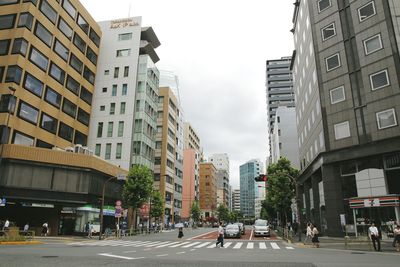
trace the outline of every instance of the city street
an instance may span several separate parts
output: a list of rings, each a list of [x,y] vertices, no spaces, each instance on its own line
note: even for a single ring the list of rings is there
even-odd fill
[[[172,231],[155,234],[104,240],[79,238],[52,238],[40,239],[45,244],[39,245],[28,245],[18,246],[12,245],[0,247],[0,266],[111,266],[378,266],[398,266],[400,254],[384,253],[347,251],[322,248],[318,249],[307,247],[302,247],[286,243],[278,238],[250,240],[245,238],[241,239],[225,239],[224,248],[215,248],[215,239],[202,239],[198,237],[215,233],[216,229],[206,228],[193,230],[184,230],[185,235],[181,240],[177,238],[177,231]]]

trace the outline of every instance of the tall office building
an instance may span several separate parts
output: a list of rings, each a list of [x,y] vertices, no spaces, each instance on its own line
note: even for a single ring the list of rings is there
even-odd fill
[[[217,209],[217,192],[216,169],[212,162],[201,162],[200,165],[200,207],[202,214],[203,219],[212,218],[210,217],[215,217],[215,213]]]
[[[154,187],[161,192],[164,200],[164,223],[166,224],[180,221],[181,217],[182,202],[183,180],[183,143],[184,139],[182,115],[178,100],[169,87],[160,87],[159,92],[158,115],[157,124],[156,147],[154,177],[155,182]]]
[[[200,144],[200,139],[198,135],[190,123],[186,122],[184,124],[184,143],[183,172],[183,181],[182,204],[182,218],[187,219],[191,218],[190,211],[192,206],[195,201],[199,201],[199,172],[200,164],[202,157],[202,150]]]
[[[230,166],[229,161],[229,157],[227,153],[222,153],[218,154],[214,154],[209,157],[209,161],[213,163],[217,170],[226,170],[228,173],[229,175],[229,168]]]
[[[29,217],[31,228],[39,233],[43,221],[48,221],[51,229],[51,235],[80,233],[87,220],[99,221],[99,205],[98,200],[101,195],[101,186],[104,181],[125,172],[119,168],[92,156],[90,150],[86,148],[94,87],[101,32],[100,28],[78,0],[51,1],[30,1],[10,0],[0,2],[0,134],[1,138],[0,157],[0,197],[6,200],[6,204],[1,208],[2,217],[7,217],[19,227],[23,226]],[[106,191],[107,203],[120,198],[121,185],[111,180]]]
[[[255,160],[251,160],[240,166],[240,209],[244,217],[255,217],[255,207],[256,199],[258,196],[258,183],[253,179],[260,174],[263,173],[263,164],[259,160],[253,159]]]
[[[227,153],[222,153],[218,154],[214,154],[209,157],[209,161],[212,162],[217,170],[216,174],[217,180],[217,205],[224,205],[228,208],[229,208],[229,204],[231,200],[230,201],[229,188],[230,184],[229,183],[230,179],[229,178],[229,158]]]
[[[154,49],[161,44],[151,27],[141,27],[141,17],[130,18],[99,22],[103,35],[103,41],[100,48],[101,52],[98,63],[98,74],[96,78],[96,90],[93,97],[93,109],[91,117],[89,145],[94,151],[96,155],[121,167],[128,170],[134,163],[146,166],[153,170],[154,166],[155,138],[157,113],[159,72],[155,65],[159,59]]]
[[[234,191],[233,189],[232,198],[232,207],[233,211],[239,212],[241,211],[240,206],[240,189],[235,189]]]
[[[374,220],[382,224],[392,219],[400,219],[399,201],[400,185],[398,177],[400,170],[400,131],[398,120],[400,105],[399,77],[400,69],[399,47],[400,41],[400,28],[398,22],[400,11],[398,1],[376,0],[359,0],[351,1],[337,0],[301,1],[297,0],[295,4],[293,27],[295,50],[292,62],[296,99],[297,127],[300,138],[299,143],[301,172],[298,181],[300,185],[298,194],[302,208],[307,211],[302,216],[303,221],[310,220],[319,225],[321,230],[329,235],[343,235],[341,223],[354,225],[355,232],[366,232],[369,223]]]

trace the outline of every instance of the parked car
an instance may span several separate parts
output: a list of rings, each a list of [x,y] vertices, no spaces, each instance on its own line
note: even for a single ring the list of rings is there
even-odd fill
[[[239,226],[235,224],[228,224],[225,228],[224,235],[227,239],[229,237],[233,237],[240,238],[241,236],[241,232]]]
[[[243,223],[238,222],[234,224],[238,225],[242,235],[246,234],[245,233],[245,227]]]
[[[270,229],[267,220],[263,220],[259,219],[255,221],[253,228],[254,232],[254,236],[270,236]]]

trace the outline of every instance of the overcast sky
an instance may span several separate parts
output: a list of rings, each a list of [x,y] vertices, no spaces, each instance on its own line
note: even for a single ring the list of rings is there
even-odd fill
[[[258,159],[265,163],[268,153],[267,120],[265,85],[266,59],[275,59],[292,55],[293,43],[291,32],[294,0],[145,0],[80,0],[96,21],[109,20],[134,16],[142,16],[142,26],[152,26],[162,45],[156,51],[161,60],[157,63],[158,69],[172,71],[179,77],[180,97],[185,120],[191,123],[199,136],[206,158],[215,153],[228,153],[230,161],[230,182],[234,189],[239,187],[239,166],[252,159]]]

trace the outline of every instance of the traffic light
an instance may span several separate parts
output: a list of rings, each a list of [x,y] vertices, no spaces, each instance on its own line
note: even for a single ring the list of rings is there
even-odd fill
[[[259,174],[261,175],[255,177],[255,181],[258,182],[266,182],[267,180],[267,175],[263,174]]]

